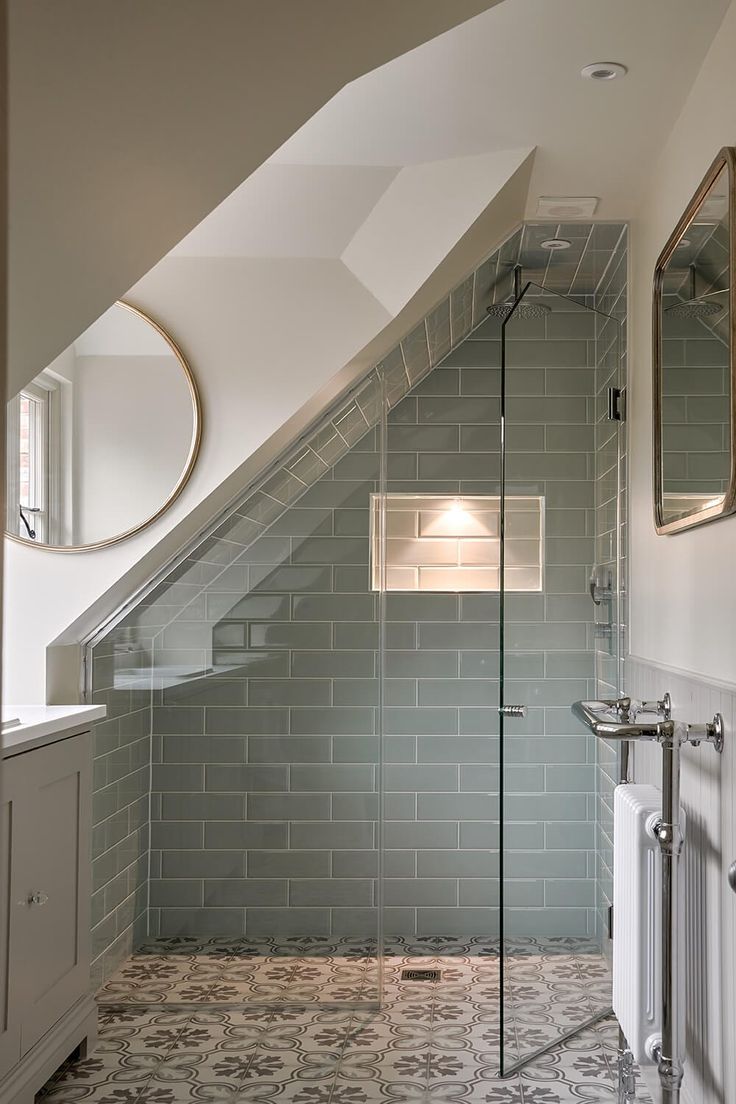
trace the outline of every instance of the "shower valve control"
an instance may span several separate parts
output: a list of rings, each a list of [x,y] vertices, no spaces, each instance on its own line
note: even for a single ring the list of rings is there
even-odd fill
[[[526,717],[527,713],[527,707],[524,705],[505,705],[500,707],[499,711],[502,716],[513,717]]]
[[[626,390],[615,387],[609,387],[607,391],[607,418],[611,421],[626,421]]]

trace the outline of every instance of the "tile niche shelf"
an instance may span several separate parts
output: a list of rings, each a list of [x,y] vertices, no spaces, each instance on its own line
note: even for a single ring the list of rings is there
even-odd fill
[[[389,494],[371,496],[371,586],[378,591],[384,584],[386,591],[463,592],[498,592],[500,572],[500,496]],[[544,536],[544,496],[514,495],[505,498],[505,590],[516,592],[541,592],[543,588]],[[381,503],[385,501],[385,533],[381,521]]]

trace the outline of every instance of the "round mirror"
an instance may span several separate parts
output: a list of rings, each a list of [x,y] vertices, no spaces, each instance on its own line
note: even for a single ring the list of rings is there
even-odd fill
[[[130,304],[118,301],[13,399],[8,403],[6,532],[12,539],[60,551],[78,551],[112,544],[132,535],[160,516],[174,501],[188,480],[197,456],[201,433],[201,403],[190,368],[173,340],[155,321]]]

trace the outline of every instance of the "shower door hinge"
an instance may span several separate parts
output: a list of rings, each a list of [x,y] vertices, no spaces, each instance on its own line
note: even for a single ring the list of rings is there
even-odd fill
[[[607,388],[608,410],[607,414],[608,420],[617,421],[626,421],[626,390],[614,387]]]

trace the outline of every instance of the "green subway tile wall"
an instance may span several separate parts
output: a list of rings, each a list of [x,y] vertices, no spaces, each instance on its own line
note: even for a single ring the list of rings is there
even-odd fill
[[[614,387],[625,393],[627,382],[627,232],[623,231],[596,294],[596,307],[616,320],[616,325],[599,318],[596,331],[595,501],[596,565],[611,577],[612,599],[596,608],[596,620],[602,627],[595,630],[594,649],[597,696],[613,699],[625,691],[624,657],[628,655],[627,556],[627,447],[626,424],[608,421],[608,387]],[[620,777],[620,747],[597,740],[597,810],[596,821],[597,891],[596,895],[597,925],[596,933],[607,955],[612,953],[609,918],[613,900],[613,791]]]
[[[372,429],[281,516],[277,527],[250,545],[235,592],[215,582],[165,630],[164,648],[186,649],[192,641],[217,652],[217,673],[156,691],[153,715],[152,930],[170,935],[209,930],[250,933],[267,906],[274,932],[293,932],[295,908],[309,932],[373,935],[377,929],[378,760],[379,703],[378,596],[369,589],[369,509],[380,471],[378,430]],[[510,854],[511,917],[522,932],[579,934],[591,930],[595,862],[592,832],[581,848],[579,828],[593,828],[594,746],[569,717],[569,703],[592,689],[592,608],[586,589],[594,552],[595,315],[586,309],[551,315],[554,339],[538,326],[519,326],[509,341],[513,388],[523,396],[508,412],[516,432],[508,457],[512,493],[545,493],[551,479],[562,502],[566,482],[588,485],[587,506],[547,511],[546,569],[567,569],[563,591],[509,595],[508,694],[531,706],[526,722],[508,723],[507,812],[511,825],[538,830]],[[385,713],[386,931],[405,934],[494,933],[498,930],[498,843],[483,851],[461,842],[461,828],[498,829],[498,595],[393,593],[386,596]],[[499,493],[500,328],[488,321],[393,408],[388,421],[387,489],[391,492]],[[201,762],[192,770],[193,732],[201,733]],[[564,380],[565,398],[559,396],[561,363],[577,365]],[[190,849],[192,821],[200,823],[200,850]],[[206,742],[218,734],[212,758]],[[236,849],[220,850],[228,835]],[[592,877],[584,893],[578,881]]]
[[[374,375],[93,648],[95,698],[115,702],[115,740],[141,715],[136,764],[112,792],[105,728],[98,731],[98,899],[95,920],[98,973],[104,975],[147,927],[151,934],[377,934],[378,923],[380,607],[369,581],[369,496],[380,488],[380,392]],[[592,312],[562,299],[558,310],[511,333],[507,387],[509,492],[545,496],[544,593],[512,594],[507,600],[507,696],[529,704],[528,718],[507,723],[505,783],[509,918],[519,934],[574,935],[596,931],[596,900],[581,883],[602,882],[595,828],[600,813],[594,742],[570,718],[570,700],[590,694],[604,669],[587,592],[589,570],[611,531],[611,468],[596,455],[605,444],[599,425],[606,336]],[[387,594],[384,645],[385,930],[399,934],[494,934],[498,929],[498,594]],[[400,494],[499,494],[500,328],[484,316],[488,299],[505,295],[504,268],[519,255],[517,234],[441,305],[381,365],[388,405],[386,489]],[[613,265],[616,237],[603,244],[604,228],[586,238],[597,277],[625,272],[624,252]],[[113,882],[124,871],[128,896],[118,905]],[[126,835],[105,837],[126,811]]]

